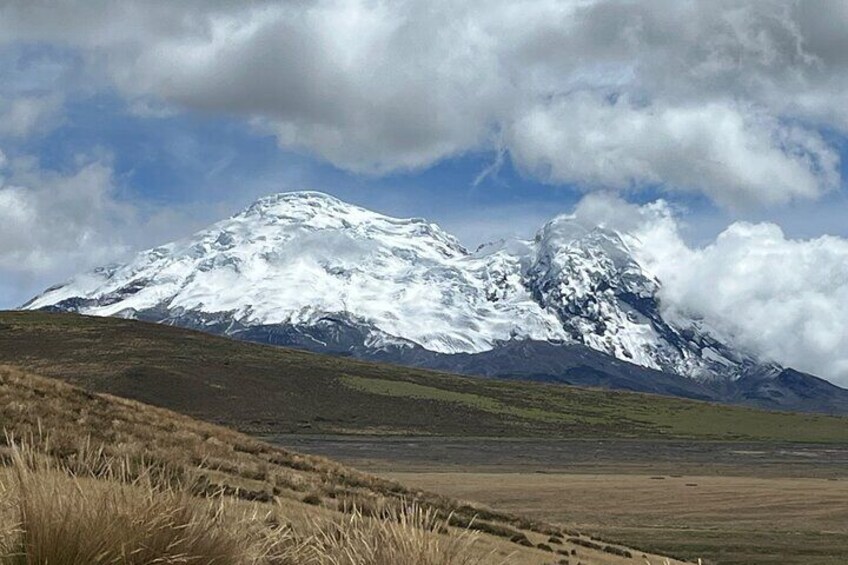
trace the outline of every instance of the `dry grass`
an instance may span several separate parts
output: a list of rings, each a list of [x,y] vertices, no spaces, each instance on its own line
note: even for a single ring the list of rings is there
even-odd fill
[[[464,521],[482,527],[491,522],[508,524],[514,527],[546,531],[549,526],[479,506],[463,504],[448,498],[407,489],[398,483],[363,473],[321,457],[298,454],[275,447],[230,430],[126,399],[89,393],[52,379],[47,379],[0,366],[0,426],[20,437],[33,438],[37,448],[71,470],[87,465],[105,467],[110,459],[126,461],[130,469],[146,468],[174,483],[191,484],[196,493],[207,494],[220,492],[242,500],[266,503],[271,506],[280,501],[302,501],[325,509],[345,511],[356,506],[367,515],[377,515],[406,500],[440,511],[442,518],[452,514]],[[0,444],[0,458],[9,451]],[[46,434],[49,429],[50,442],[42,441]]]
[[[4,536],[1,544],[3,565],[61,564],[66,565],[148,564],[152,563],[219,564],[236,563],[245,549],[238,538],[226,530],[220,513],[208,513],[208,505],[198,501],[185,490],[163,482],[155,467],[135,468],[129,460],[90,459],[91,467],[81,458],[72,466],[57,465],[47,453],[7,440],[11,447],[11,471],[3,487],[6,499]]]
[[[762,565],[776,563],[783,565],[844,565],[848,560],[848,469],[843,470],[843,477],[830,479],[795,477],[717,476],[671,476],[642,471],[642,473],[590,474],[564,473],[550,469],[543,472],[497,473],[468,470],[461,472],[391,473],[391,477],[406,484],[456,497],[474,500],[506,510],[554,522],[572,524],[577,528],[636,547],[692,559],[700,558],[723,565]],[[709,473],[718,471],[706,465],[702,471]]]
[[[533,547],[562,531],[558,527],[453,499],[406,488],[398,483],[351,469],[327,459],[290,452],[223,428],[126,399],[89,393],[61,382],[0,366],[0,427],[25,440],[24,446],[0,434],[0,529],[4,553],[0,565],[64,565],[136,563],[187,564],[350,565],[462,565],[498,563],[541,565],[556,562],[554,553]],[[586,565],[627,563],[605,552],[585,552],[579,560]]]
[[[313,516],[299,529],[283,526],[222,494],[194,496],[191,485],[179,485],[164,480],[156,467],[138,467],[127,459],[80,458],[71,466],[58,464],[45,451],[7,440],[11,447],[10,471],[0,485],[4,503],[0,525],[0,565],[139,565],[156,564],[215,565],[245,564],[292,565],[469,565],[493,563],[492,557],[475,546],[478,534],[470,530],[452,531],[436,511],[413,504],[396,509],[381,519],[368,518],[354,508],[350,515],[334,519]]]
[[[503,562],[491,552],[481,551],[476,544],[479,534],[470,530],[451,531],[448,522],[431,509],[423,509],[415,504],[395,511],[381,519],[368,518],[356,510],[341,520],[328,521],[321,519],[309,520],[308,534],[303,538],[294,533],[282,541],[282,551],[272,549],[273,564],[286,565],[314,564],[319,565],[401,564],[412,565],[487,565]]]

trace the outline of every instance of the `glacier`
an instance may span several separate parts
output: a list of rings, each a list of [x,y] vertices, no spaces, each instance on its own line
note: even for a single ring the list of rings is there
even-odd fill
[[[762,362],[753,355],[720,341],[698,320],[665,317],[659,296],[661,284],[635,257],[633,237],[598,227],[588,228],[566,214],[544,224],[533,239],[489,243],[472,252],[439,226],[423,219],[399,219],[376,213],[319,192],[292,192],[263,197],[243,211],[181,240],[140,252],[127,263],[102,267],[50,288],[23,306],[28,309],[66,310],[88,315],[136,318],[193,327],[215,326],[217,332],[235,334],[250,328],[276,326],[299,329],[302,333],[341,320],[362,330],[360,349],[381,350],[416,347],[440,354],[472,354],[490,351],[511,342],[530,341],[583,346],[646,368],[678,374],[698,380],[735,380]]]

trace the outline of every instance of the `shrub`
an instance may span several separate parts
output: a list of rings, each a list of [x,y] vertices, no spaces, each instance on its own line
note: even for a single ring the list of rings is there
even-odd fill
[[[575,538],[571,537],[573,538],[568,538],[568,542],[577,545],[591,549],[602,551],[604,546],[598,543],[588,540],[580,538]]]
[[[622,548],[617,547],[609,545],[603,546],[603,551],[612,554],[628,558],[632,558],[632,553],[629,551]]]
[[[319,495],[314,493],[310,493],[303,497],[302,502],[306,504],[313,505],[321,505],[322,499]]]

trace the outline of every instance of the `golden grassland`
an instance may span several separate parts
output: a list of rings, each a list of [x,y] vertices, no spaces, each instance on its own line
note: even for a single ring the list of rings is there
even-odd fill
[[[692,559],[700,556],[710,563],[737,565],[781,564],[842,565],[848,562],[848,470],[840,477],[757,477],[753,468],[748,476],[675,475],[611,472],[600,474],[549,472],[394,472],[387,475],[406,484],[460,498],[477,501],[541,520],[571,524],[577,528],[654,551]]]
[[[137,467],[130,459],[104,459],[95,452],[69,466],[56,464],[45,452],[12,443],[10,470],[0,486],[4,502],[0,533],[0,562],[4,565],[31,564],[91,565],[172,563],[177,564],[265,564],[270,565],[345,564],[483,565],[500,562],[493,549],[488,552],[475,546],[479,535],[471,530],[455,530],[432,509],[425,510],[415,504],[392,511],[382,519],[369,518],[354,510],[343,520],[308,515],[296,526],[278,523],[273,512],[262,514],[256,504],[246,504],[220,494],[197,497],[185,486],[163,483],[158,467]]]
[[[0,367],[0,424],[6,432],[0,451],[0,544],[2,565],[66,565],[135,563],[243,563],[341,565],[433,565],[581,563],[591,565],[643,562],[664,563],[665,559],[593,539],[554,525],[416,490],[342,466],[327,459],[289,452],[224,428],[130,400],[87,392],[55,380],[34,376],[14,368]]]

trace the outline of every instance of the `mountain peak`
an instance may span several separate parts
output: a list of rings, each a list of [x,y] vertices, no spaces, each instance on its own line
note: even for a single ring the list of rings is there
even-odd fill
[[[573,215],[564,214],[555,217],[544,224],[540,230],[536,233],[535,240],[551,248],[563,248],[574,244],[578,246],[590,244],[595,245],[603,245],[611,249],[630,255],[631,251],[622,234],[617,231],[602,225],[588,225]]]
[[[281,220],[300,221],[312,219],[320,216],[342,218],[346,217],[362,219],[380,217],[380,215],[357,206],[345,202],[331,195],[315,191],[298,191],[294,192],[282,192],[260,198],[241,212],[233,216],[237,218],[258,217]]]
[[[701,378],[716,373],[733,377],[743,358],[688,323],[664,320],[659,304],[660,282],[644,272],[620,234],[602,227],[587,226],[572,216],[558,216],[541,227],[534,241],[505,241],[469,253],[453,236],[427,220],[393,218],[342,201],[325,193],[307,191],[275,194],[260,199],[240,213],[186,239],[142,252],[127,264],[94,271],[52,288],[26,305],[29,309],[51,308],[97,315],[118,315],[204,328],[217,319],[225,332],[271,327],[323,332],[314,339],[326,342],[327,334],[341,335],[338,324],[351,324],[364,333],[362,348],[419,347],[438,353],[476,353],[500,347],[504,342],[523,340],[577,343],[644,366]]]
[[[441,229],[438,225],[421,218],[396,218],[378,213],[356,205],[348,203],[325,193],[313,191],[282,192],[261,198],[230,220],[239,221],[251,221],[258,219],[261,223],[271,226],[297,226],[304,229],[354,231],[356,237],[414,237],[418,236],[434,240],[444,253],[451,254],[455,253],[464,254],[468,253],[455,237]]]
[[[248,207],[247,210],[256,210],[267,209],[282,205],[309,206],[318,206],[331,207],[335,206],[352,208],[356,206],[345,202],[329,194],[318,191],[304,190],[302,191],[281,192],[261,197]]]

